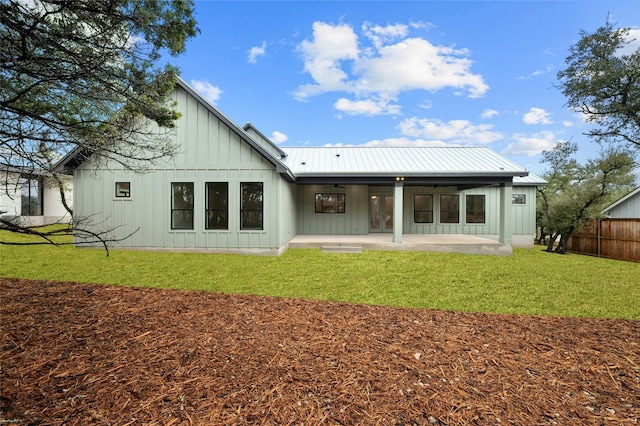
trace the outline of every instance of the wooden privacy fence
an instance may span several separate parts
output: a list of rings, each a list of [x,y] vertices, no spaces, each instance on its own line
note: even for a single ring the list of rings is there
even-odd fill
[[[576,253],[616,259],[640,262],[640,219],[597,219],[589,222],[580,230],[575,232],[569,239],[567,245],[567,251]]]

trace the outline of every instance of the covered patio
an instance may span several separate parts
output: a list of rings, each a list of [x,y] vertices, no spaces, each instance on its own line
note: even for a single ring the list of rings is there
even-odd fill
[[[292,238],[289,244],[289,248],[321,248],[326,252],[358,252],[366,250],[412,251],[433,252],[444,252],[489,255],[503,255],[507,256],[512,254],[512,248],[510,244],[505,244],[495,240],[471,235],[455,234],[402,234],[402,242],[394,242],[394,237],[392,233],[372,233],[364,235],[298,235]]]

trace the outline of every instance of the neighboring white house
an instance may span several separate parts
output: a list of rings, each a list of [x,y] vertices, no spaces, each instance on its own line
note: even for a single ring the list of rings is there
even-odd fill
[[[68,156],[60,163],[61,169],[74,174],[75,214],[82,216],[93,216],[98,223],[127,235],[137,230],[131,237],[119,243],[122,247],[145,248],[234,250],[280,253],[287,249],[290,241],[300,235],[347,235],[388,234],[390,242],[399,243],[409,234],[471,235],[502,243],[506,247],[532,247],[535,233],[535,186],[546,182],[506,158],[487,148],[431,148],[313,147],[279,148],[249,123],[241,129],[180,79],[173,95],[181,116],[173,136],[178,147],[178,155],[145,173],[137,174],[116,165],[100,166],[87,159]]]
[[[2,184],[2,190],[0,190],[0,215],[4,219],[16,219],[22,226],[43,225],[57,223],[67,223],[71,221],[71,217],[63,205],[58,184],[51,176],[46,173],[23,168],[5,166],[0,169],[0,177]],[[72,176],[61,176],[64,181],[66,203],[71,207],[73,202]]]
[[[606,217],[616,219],[640,219],[640,186],[604,209],[602,212]]]

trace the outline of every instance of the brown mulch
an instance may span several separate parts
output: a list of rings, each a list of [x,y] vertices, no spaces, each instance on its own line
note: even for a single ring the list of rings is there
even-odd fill
[[[540,425],[545,424],[630,425],[640,424],[640,321],[478,314],[409,309],[251,296],[3,279],[0,283],[0,381],[0,423],[24,425],[185,425],[196,424],[229,425],[263,424],[274,425],[423,425],[494,424]]]

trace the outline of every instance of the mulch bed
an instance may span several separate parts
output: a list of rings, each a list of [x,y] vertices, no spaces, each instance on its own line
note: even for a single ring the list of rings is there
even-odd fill
[[[275,425],[424,425],[493,424],[542,425],[550,424],[623,425],[640,424],[640,321],[479,314],[410,309],[251,296],[3,279],[0,283],[1,370],[0,422],[22,425],[182,425],[195,424],[228,425],[262,424]]]

